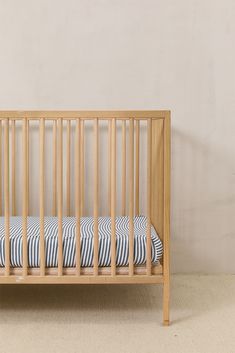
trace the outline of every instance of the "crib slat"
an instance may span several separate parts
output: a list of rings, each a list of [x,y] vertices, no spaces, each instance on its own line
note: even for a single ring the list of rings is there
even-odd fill
[[[164,130],[164,145],[163,176],[164,183],[163,198],[163,207],[164,211],[163,218],[163,229],[164,233],[163,240],[163,274],[164,278],[163,295],[163,319],[165,325],[169,324],[169,313],[170,285],[169,281],[170,271],[169,264],[170,232],[170,178],[171,160],[170,156],[171,152],[171,144],[170,121],[171,117],[169,112],[167,112],[165,117],[163,126]]]
[[[11,123],[11,183],[12,201],[12,216],[14,216],[16,215],[16,211],[15,194],[15,120],[12,120]]]
[[[52,212],[53,216],[56,216],[57,212],[57,120],[53,120],[53,197]]]
[[[111,163],[112,153],[111,151],[112,147],[112,121],[110,120],[108,120],[108,213],[111,217]]]
[[[63,241],[62,236],[63,236],[62,232],[63,212],[63,120],[62,118],[58,120],[58,276],[62,276],[63,274],[63,247],[62,249]]]
[[[29,119],[27,119],[26,128],[26,136],[27,144],[26,148],[27,154],[26,166],[27,172],[26,171],[27,183],[27,217],[29,214],[29,200],[30,202],[29,197]]]
[[[84,177],[85,159],[85,145],[84,147],[85,133],[85,121],[83,120],[81,120],[81,130],[80,151],[81,155],[80,162],[80,167],[81,181],[80,185],[81,189],[80,192],[81,210],[81,216],[84,216],[84,197],[85,189],[84,191],[85,186]]]
[[[111,275],[114,276],[116,275],[116,119],[112,119],[112,133],[111,164]]]
[[[45,255],[44,234],[44,179],[44,167],[45,161],[44,163],[45,153],[45,122],[43,118],[41,118],[40,121],[40,275],[43,276],[45,275]]]
[[[125,216],[126,214],[126,122],[124,119],[122,122],[122,216]]]
[[[70,158],[71,142],[71,122],[69,119],[67,122],[67,148],[66,165],[66,182],[67,202],[67,216],[70,216],[70,172],[71,162]]]
[[[2,120],[0,120],[0,216],[2,216]]]
[[[134,273],[134,224],[133,220],[134,214],[134,123],[133,119],[130,119],[129,124],[129,177],[129,274],[131,277]]]
[[[152,144],[152,120],[148,118],[147,125],[147,233],[146,250],[147,254],[146,261],[146,265],[147,275],[150,276],[151,274],[151,162],[152,154],[151,156]]]
[[[23,211],[22,220],[23,242],[23,276],[27,276],[28,259],[27,248],[27,226],[28,204],[28,170],[27,166],[28,156],[28,144],[27,123],[27,118],[23,118],[23,135],[22,133],[23,140],[23,155],[22,153],[23,161]]]
[[[94,122],[94,256],[93,267],[94,275],[97,276],[98,274],[98,250],[99,246],[98,229],[98,211],[99,183],[99,163],[98,159],[99,155],[99,143],[98,145],[99,137],[99,132],[98,119],[95,119]]]
[[[9,203],[9,123],[8,119],[5,120],[4,139],[4,190],[5,196],[4,194],[5,206],[5,275],[9,277],[10,271],[10,239],[9,241],[10,234]]]
[[[80,156],[81,158],[80,149],[80,137],[81,139],[80,119],[77,119],[76,124],[75,145],[75,199],[76,221],[76,274],[79,276],[81,273],[81,262],[80,247],[81,243],[80,236],[80,224],[81,210],[80,193],[81,189],[80,185],[81,181],[80,174]]]
[[[136,120],[136,126],[135,151],[135,191],[135,214],[138,215],[139,215],[139,162],[140,144],[140,121],[138,120]]]

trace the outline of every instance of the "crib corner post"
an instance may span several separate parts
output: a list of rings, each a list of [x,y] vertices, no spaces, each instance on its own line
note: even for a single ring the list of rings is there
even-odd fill
[[[164,141],[163,164],[163,178],[164,182],[163,191],[163,201],[164,205],[163,218],[163,325],[168,326],[170,322],[169,315],[169,308],[170,286],[170,266],[169,261],[170,243],[169,245],[170,237],[170,168],[171,163],[170,160],[170,143],[171,145],[170,138],[171,131],[170,122],[170,111],[167,111],[165,115],[164,122]]]

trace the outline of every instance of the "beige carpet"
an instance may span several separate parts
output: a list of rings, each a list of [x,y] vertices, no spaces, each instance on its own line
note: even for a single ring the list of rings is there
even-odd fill
[[[65,353],[86,352],[104,353],[108,352],[129,353],[195,353],[235,353],[235,276],[219,276],[177,275],[172,277],[172,292],[171,309],[172,324],[169,328],[161,326],[162,314],[161,308],[162,298],[161,286],[33,286],[0,286],[0,353],[47,352]]]

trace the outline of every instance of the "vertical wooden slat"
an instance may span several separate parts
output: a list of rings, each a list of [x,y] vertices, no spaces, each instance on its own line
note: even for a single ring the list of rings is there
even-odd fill
[[[81,155],[80,162],[80,173],[81,177],[80,188],[81,188],[80,192],[81,210],[81,216],[84,216],[84,197],[85,189],[84,191],[85,186],[84,177],[85,177],[84,173],[85,173],[84,167],[85,169],[85,148],[84,144],[85,136],[85,130],[84,132],[85,126],[85,121],[83,120],[81,120],[81,131],[80,150]]]
[[[45,161],[44,163],[45,149],[45,123],[43,118],[41,118],[40,121],[40,172],[39,170],[40,184],[39,188],[40,190],[40,275],[43,276],[45,275],[45,255],[44,236],[44,182],[45,178],[44,173],[44,167]]]
[[[67,147],[66,166],[66,192],[67,212],[67,216],[70,216],[70,175],[71,161],[70,157],[71,143],[71,121],[69,120],[67,120]]]
[[[136,125],[135,144],[135,214],[138,215],[139,215],[139,162],[140,144],[140,121],[138,120],[136,120]]]
[[[63,241],[62,236],[63,236],[62,232],[63,212],[63,121],[61,117],[58,121],[58,209],[58,261],[58,276],[62,276],[63,274],[63,247],[62,249]]]
[[[4,195],[4,203],[5,213],[4,211],[5,219],[5,275],[8,276],[10,275],[10,239],[9,241],[10,235],[10,225],[9,216],[10,218],[9,209],[9,123],[8,119],[5,120],[4,139]]]
[[[112,151],[111,153],[112,145],[112,121],[110,120],[108,120],[108,213],[111,217],[111,167]]]
[[[164,206],[163,241],[163,274],[164,278],[163,287],[163,321],[164,325],[169,325],[169,308],[170,286],[170,268],[169,259],[170,225],[170,164],[171,166],[170,157],[170,148],[171,150],[170,141],[170,112],[167,112],[164,121],[164,182]]]
[[[23,152],[23,205],[22,223],[23,237],[23,276],[27,276],[28,259],[27,248],[27,227],[28,205],[28,170],[27,166],[28,156],[28,142],[27,125],[28,123],[26,118],[24,118],[23,121]]]
[[[94,250],[93,265],[94,275],[97,276],[98,274],[98,249],[99,245],[98,230],[98,212],[99,184],[99,160],[98,162],[99,156],[99,144],[98,142],[99,138],[99,134],[98,119],[95,119],[94,122]]]
[[[114,276],[116,275],[116,119],[112,119],[112,136],[111,157],[111,275]]]
[[[134,273],[134,223],[133,219],[134,215],[134,123],[133,119],[130,119],[129,124],[129,178],[129,274],[131,277]]]
[[[29,216],[29,205],[30,201],[29,196],[29,147],[30,149],[29,142],[29,121],[27,118],[26,131],[27,147],[26,145],[27,155],[26,167],[27,171],[26,174],[27,180],[27,216]]]
[[[57,212],[57,120],[53,120],[53,199],[52,212],[53,216],[56,216]]]
[[[11,184],[12,202],[12,216],[15,216],[16,214],[16,207],[15,188],[15,120],[12,120],[11,125]]]
[[[0,216],[2,216],[2,120],[0,120]]]
[[[164,181],[163,166],[164,162],[163,161],[164,139],[164,120],[162,119],[157,120],[153,118],[152,123],[152,142],[151,154],[152,158],[151,169],[151,223],[157,231],[159,238],[163,241],[163,207],[164,209],[163,198]]]
[[[80,224],[81,210],[80,193],[81,189],[80,184],[81,180],[80,173],[80,161],[81,157],[80,150],[80,140],[81,136],[80,123],[80,119],[77,119],[76,123],[75,144],[75,199],[76,221],[76,274],[79,276],[81,273],[81,262],[80,247],[81,243],[80,238]]]
[[[147,227],[146,248],[146,254],[147,252],[146,261],[146,267],[147,275],[151,275],[151,163],[152,155],[151,157],[152,145],[152,120],[148,118],[147,123]]]
[[[122,122],[122,216],[125,216],[126,214],[126,122],[124,119]]]

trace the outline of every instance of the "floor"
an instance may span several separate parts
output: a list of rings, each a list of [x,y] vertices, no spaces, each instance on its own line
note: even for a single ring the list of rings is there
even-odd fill
[[[161,286],[50,286],[0,286],[0,353],[54,352],[59,353],[91,352],[100,353],[162,353],[235,353],[235,276],[174,275],[172,279],[172,288],[171,311],[172,322],[170,327],[161,326],[162,313],[161,309],[162,297]]]

